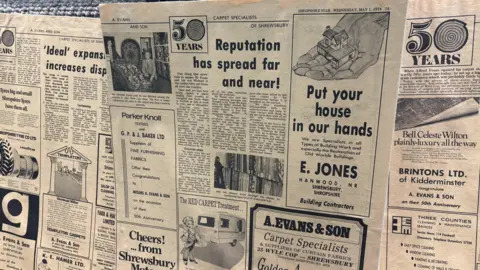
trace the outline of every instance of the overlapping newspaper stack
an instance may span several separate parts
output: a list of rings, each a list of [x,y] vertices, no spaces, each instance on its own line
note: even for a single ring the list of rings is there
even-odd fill
[[[457,96],[444,103],[441,96],[418,99],[403,95],[398,103],[397,122],[394,122],[401,54],[407,49],[414,55],[411,65],[431,61],[417,38],[430,35],[432,44],[441,50],[461,50],[461,63],[453,51],[444,54],[443,62],[452,65],[468,63],[464,51],[473,50],[473,20],[454,18],[435,34],[441,22],[415,27],[403,43],[406,1],[325,2],[321,4],[305,1],[259,1],[206,2],[103,5],[100,20],[11,15],[0,15],[1,102],[0,165],[1,235],[0,264],[9,269],[260,269],[378,269],[392,134],[443,123],[475,111],[475,96]],[[454,38],[467,39],[463,46],[452,44],[448,29],[453,28]],[[401,224],[417,224],[406,215],[395,218]],[[402,83],[421,77],[402,74]],[[470,178],[477,165],[462,171]],[[453,137],[451,143],[467,143]],[[477,203],[472,200],[466,209]]]

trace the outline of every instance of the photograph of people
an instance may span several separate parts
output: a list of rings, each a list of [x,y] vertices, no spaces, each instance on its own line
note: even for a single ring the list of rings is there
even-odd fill
[[[122,33],[121,35],[111,36],[107,34],[104,37],[104,43],[106,54],[110,64],[113,89],[115,91],[137,92],[163,94],[171,94],[172,90],[170,70],[170,59],[168,34],[165,32],[155,32],[153,33]]]
[[[220,157],[218,156],[216,156],[215,161],[215,165],[214,163],[215,168],[214,175],[214,187],[216,188],[220,188],[225,189],[225,183],[224,179],[223,170],[224,167],[220,161]]]
[[[143,59],[142,64],[142,72],[145,78],[151,82],[157,79],[156,71],[155,67],[155,63],[153,59],[152,58],[151,53],[148,51],[146,51],[145,54],[145,59]]]
[[[244,192],[261,194],[278,197],[282,196],[283,189],[284,171],[285,170],[284,161],[281,159],[263,156],[258,156],[234,153],[227,153],[217,152],[214,163],[214,188],[232,190]]]

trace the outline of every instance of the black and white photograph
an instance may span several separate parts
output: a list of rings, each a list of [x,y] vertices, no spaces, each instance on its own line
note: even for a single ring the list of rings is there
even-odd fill
[[[268,195],[271,196],[281,197],[282,195],[284,180],[284,161],[280,159],[274,158],[250,155],[230,153],[222,153],[220,152],[216,154],[214,164],[214,188],[232,190]]]
[[[37,179],[39,172],[39,165],[36,157],[19,153],[16,148],[11,145],[9,140],[0,138],[0,176],[5,176],[14,177],[18,179],[33,180]]]
[[[479,98],[463,97],[439,97],[437,98],[399,98],[397,102],[397,106],[395,126],[395,130],[401,130],[443,122],[457,119],[474,115],[479,113]]]
[[[168,37],[168,33],[164,32],[155,32],[153,33],[124,33],[113,36],[105,34],[104,38],[104,42],[107,58],[110,62],[113,87],[113,91],[141,92],[164,94],[172,94],[170,70],[170,61]]]
[[[110,137],[105,137],[105,153],[110,154],[114,153],[113,152],[112,142],[112,138]]]
[[[389,23],[389,13],[356,13],[354,14],[346,14],[337,19],[334,15],[321,15],[303,16],[302,25],[297,29],[302,29],[303,33],[298,33],[298,38],[305,40],[302,43],[308,44],[308,48],[301,52],[301,56],[294,62],[293,70],[296,75],[308,77],[315,80],[329,80],[352,79],[358,78],[364,71],[378,62],[381,53]],[[297,25],[300,20],[298,20],[294,23]]]

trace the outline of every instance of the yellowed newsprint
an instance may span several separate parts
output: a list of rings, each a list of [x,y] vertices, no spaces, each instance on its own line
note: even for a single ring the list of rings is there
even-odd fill
[[[266,1],[185,2],[101,5],[101,20],[109,79],[108,84],[115,171],[117,232],[116,269],[257,269],[261,270],[302,269],[378,269],[381,232],[387,188],[389,153],[394,121],[404,24],[406,1]]]
[[[105,55],[99,19],[91,19],[0,14],[0,203],[0,270],[107,270],[116,269],[115,252],[116,237],[113,157],[111,143],[109,109],[107,101],[108,93],[107,69],[105,65]]]
[[[478,77],[480,70],[478,50],[474,41],[478,34],[476,29],[480,7],[477,1],[415,1],[409,3],[402,47],[403,55],[392,149],[388,195],[388,208],[385,221],[381,269],[398,269],[471,270],[478,269],[480,257],[478,248],[479,174],[479,100],[480,94]]]

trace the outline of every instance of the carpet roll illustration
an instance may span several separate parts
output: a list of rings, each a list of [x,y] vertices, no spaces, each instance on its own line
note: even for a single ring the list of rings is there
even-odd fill
[[[397,102],[397,108],[395,126],[396,131],[422,126],[429,125],[470,116],[479,113],[480,98],[460,97],[455,98],[451,97],[437,97],[435,98],[399,98]]]
[[[437,28],[435,32],[434,38],[435,46],[441,51],[447,53],[456,52],[464,47],[468,39],[468,30],[465,22],[456,19],[452,19],[442,22]]]
[[[19,154],[17,150],[11,147],[9,141],[4,139],[0,139],[0,176],[10,176],[25,179],[29,179],[33,180],[37,178],[39,173],[39,167],[37,159],[35,157],[24,155]]]

